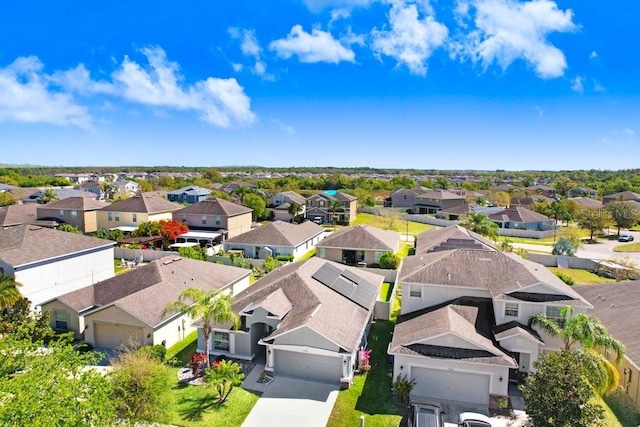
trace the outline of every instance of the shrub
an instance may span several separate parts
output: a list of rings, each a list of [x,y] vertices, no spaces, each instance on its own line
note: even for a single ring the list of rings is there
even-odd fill
[[[558,271],[559,272],[554,272],[554,274],[567,284],[571,286],[575,285],[575,280],[571,277],[566,274],[563,273]]]
[[[275,259],[279,261],[288,262],[289,262],[293,261],[294,257],[292,254],[288,254],[290,255],[277,255]]]
[[[399,267],[401,259],[398,255],[391,252],[385,252],[380,258],[380,268],[385,269],[396,269]]]
[[[279,265],[278,261],[272,257],[268,256],[264,261],[264,263],[262,267],[266,274],[276,269]]]
[[[152,346],[144,346],[138,349],[139,352],[145,353],[150,357],[155,360],[162,362],[164,362],[166,355],[167,349],[162,345],[154,345]]]
[[[416,383],[415,380],[409,380],[405,374],[399,374],[396,379],[393,383],[393,389],[392,387],[394,397],[402,404],[408,405],[409,401],[409,396]]]

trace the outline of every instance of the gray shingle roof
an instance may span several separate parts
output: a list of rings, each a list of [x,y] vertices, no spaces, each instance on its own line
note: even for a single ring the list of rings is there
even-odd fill
[[[596,209],[603,208],[604,204],[598,200],[592,198],[584,197],[571,197],[573,198],[569,198],[566,200],[571,200],[576,202],[577,204],[583,208],[587,208],[587,209],[591,208]]]
[[[496,221],[507,221],[529,223],[536,222],[547,221],[551,218],[521,206],[514,206],[506,209],[500,212],[489,214],[489,219]]]
[[[230,217],[238,215],[252,212],[253,210],[244,206],[218,198],[212,198],[195,203],[189,206],[185,207],[175,212],[175,215],[186,214],[217,215]]]
[[[98,210],[102,209],[110,205],[108,203],[89,198],[79,197],[70,197],[65,199],[54,202],[44,205],[40,205],[41,208],[50,209],[73,210],[87,211]]]
[[[428,230],[418,235],[416,245],[416,253],[424,253],[459,248],[463,248],[483,250],[497,250],[493,242],[478,234],[458,225],[453,225],[447,227]]]
[[[55,298],[78,312],[114,304],[151,327],[155,327],[171,316],[162,317],[162,312],[168,303],[176,300],[181,292],[190,287],[197,287],[205,291],[224,288],[251,274],[249,270],[209,262],[169,256],[149,263],[128,272],[79,290]]]
[[[57,230],[30,225],[20,225],[0,230],[0,257],[15,267],[39,261],[60,257],[104,247],[112,247],[115,242]]]
[[[356,225],[358,226],[346,227],[341,229],[333,233],[316,245],[316,247],[354,249],[359,250],[396,251],[400,240],[400,234],[396,232],[387,230],[383,230],[367,225]]]
[[[292,201],[301,205],[304,205],[306,202],[306,198],[303,196],[293,191],[285,191],[280,193],[284,195],[288,198],[287,199]]]
[[[384,277],[355,268],[346,267],[340,264],[315,257],[303,262],[293,263],[273,271],[237,296],[234,305],[234,311],[239,312],[269,303],[268,299],[280,290],[287,300],[282,299],[278,303],[279,310],[286,310],[284,301],[289,301],[292,306],[276,330],[269,336],[263,339],[269,342],[296,328],[305,326],[332,341],[345,350],[351,352],[358,348],[363,333],[374,305]],[[313,275],[325,265],[330,265],[344,272],[350,273],[362,280],[364,286],[374,286],[376,294],[363,304],[368,308],[357,304],[330,287],[313,278]]]
[[[183,194],[200,196],[201,195],[207,195],[211,194],[211,190],[202,187],[196,186],[190,186],[171,191],[166,194],[179,195]]]
[[[58,200],[62,200],[71,197],[76,197],[95,198],[98,196],[94,193],[86,191],[67,188],[52,188],[51,191],[57,196]],[[37,202],[41,200],[43,193],[47,190],[38,190],[27,197],[22,200],[28,202]]]
[[[494,332],[495,339],[499,341],[508,337],[515,335],[522,335],[527,336],[532,339],[538,341],[543,344],[545,343],[540,336],[537,331],[516,321],[512,321],[507,323],[502,324],[495,327]]]
[[[574,289],[591,303],[595,308],[589,313],[601,321],[612,336],[623,343],[626,348],[626,357],[635,364],[640,366],[640,316],[636,315],[640,302],[640,281],[631,281],[599,285],[589,285],[575,286]]]
[[[466,196],[456,194],[447,190],[439,189],[434,189],[423,193],[417,196],[417,198],[422,199],[427,199],[448,200],[464,200]]]
[[[297,246],[324,232],[324,228],[311,221],[306,221],[300,224],[294,224],[281,221],[276,221],[255,228],[247,232],[225,241],[227,243],[232,243],[253,244],[263,246]]]
[[[0,227],[5,227],[23,224],[29,224],[35,222],[37,218],[37,204],[21,204],[19,205],[13,205],[2,207],[0,207]]]
[[[139,213],[155,214],[160,213],[177,211],[183,207],[182,205],[171,202],[159,196],[154,196],[143,195],[139,196],[134,196],[114,203],[101,209],[105,211]]]
[[[630,191],[624,191],[622,192],[606,195],[602,198],[604,199],[609,200],[633,200],[640,201],[640,194]]]

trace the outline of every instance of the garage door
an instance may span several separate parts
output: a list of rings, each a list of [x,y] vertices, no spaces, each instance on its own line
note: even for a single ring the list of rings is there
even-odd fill
[[[136,327],[104,323],[94,323],[94,347],[100,347],[114,349],[120,348],[122,346],[140,346],[144,344],[144,340],[143,329],[140,327]]]
[[[274,371],[276,375],[284,375],[301,378],[317,380],[335,383],[339,383],[342,371],[342,363],[341,358],[292,352],[281,350],[276,350]]]
[[[436,400],[447,400],[484,405],[489,403],[489,376],[485,375],[444,370],[412,367],[411,372],[411,376],[416,382],[411,394],[415,396],[421,396]]]

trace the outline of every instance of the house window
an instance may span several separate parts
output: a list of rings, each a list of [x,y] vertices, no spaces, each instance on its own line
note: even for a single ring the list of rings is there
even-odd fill
[[[220,226],[221,220],[220,221],[220,216],[217,216],[215,220],[215,224],[216,226]]]
[[[558,306],[546,306],[545,311],[545,316],[550,319],[554,320],[560,327],[564,326],[565,319],[561,314],[562,307]]]
[[[120,220],[120,214],[121,213],[117,212],[115,214],[115,222],[119,222]]]
[[[202,224],[205,225],[207,224],[207,220],[205,215],[203,215],[201,221]]]
[[[71,210],[71,217],[72,219],[76,219],[78,215],[77,211],[73,210],[72,212]]]
[[[228,351],[230,350],[230,334],[226,332],[220,332],[216,331],[213,338],[214,348],[215,350]]]
[[[132,222],[136,223],[137,221],[137,215],[138,214],[134,213],[132,215]]]
[[[324,248],[317,248],[317,255],[321,258],[326,258],[326,249]]]
[[[184,214],[182,216],[182,222],[187,222],[187,216],[188,215]]]
[[[507,316],[518,317],[519,313],[519,305],[516,303],[507,303],[505,304],[505,308],[504,315]]]
[[[68,324],[69,316],[67,311],[64,311],[54,310],[55,329],[64,331],[68,330]]]
[[[113,217],[112,212],[108,212],[108,218],[107,218],[109,222],[113,221]]]
[[[311,206],[312,205],[312,201],[311,200],[307,200],[306,202],[307,206]]]
[[[410,288],[410,296],[412,297],[416,297],[421,298],[422,294],[422,287],[420,286],[412,285]]]
[[[64,210],[60,209],[59,214],[59,215],[62,219],[64,216]]]
[[[318,205],[320,206],[318,207],[324,207],[324,201],[320,200]]]

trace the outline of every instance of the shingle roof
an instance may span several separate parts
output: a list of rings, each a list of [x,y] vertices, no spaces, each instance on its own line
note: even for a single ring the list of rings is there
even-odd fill
[[[176,300],[181,292],[190,287],[197,287],[205,291],[224,288],[251,274],[249,270],[209,262],[169,256],[149,263],[124,274],[119,275],[85,288],[55,298],[78,312],[114,304],[151,327],[155,327],[171,316],[163,316],[162,312],[168,303]]]
[[[203,195],[207,195],[211,194],[211,190],[202,187],[196,186],[187,186],[189,187],[185,187],[172,191],[171,191],[166,194],[177,195],[185,194],[192,195],[196,195],[198,196]]]
[[[598,200],[592,198],[584,197],[571,197],[573,198],[569,198],[566,200],[571,200],[576,202],[577,204],[583,208],[590,208],[597,209],[601,208],[605,205],[604,204]]]
[[[389,347],[391,353],[410,354],[444,358],[464,359],[468,361],[505,366],[511,366],[515,365],[513,358],[505,353],[494,340],[491,328],[494,323],[491,299],[465,297],[448,302],[400,317],[394,331],[392,341]],[[433,345],[429,345],[428,339],[445,334],[450,332],[479,348],[470,349]]]
[[[275,331],[263,340],[270,341],[298,327],[307,327],[330,340],[348,352],[357,349],[376,301],[378,292],[384,277],[355,268],[346,267],[340,264],[315,257],[303,262],[293,263],[273,271],[237,296],[234,305],[234,311],[241,312],[255,307],[271,304],[267,301],[277,292],[281,291],[277,305],[281,311],[286,309],[285,302],[289,301],[292,306]],[[364,307],[314,278],[312,276],[325,265],[330,265],[361,280],[360,286],[374,287],[375,291]],[[287,300],[281,299],[283,294]]]
[[[234,203],[218,198],[212,198],[198,202],[183,208],[175,212],[175,215],[184,214],[218,215],[230,217],[238,215],[252,212],[253,210],[247,207]]]
[[[483,250],[497,250],[493,242],[476,233],[458,225],[454,225],[446,227],[428,230],[422,233],[417,236],[416,253],[421,253],[439,251],[458,248],[463,248]]]
[[[515,335],[522,335],[527,336],[532,339],[538,341],[544,345],[544,342],[538,333],[538,332],[531,328],[516,321],[513,321],[499,325],[494,328],[494,335],[496,340],[500,341],[508,337]]]
[[[105,207],[109,206],[109,203],[104,202],[93,199],[81,197],[71,197],[61,200],[44,205],[40,205],[41,208],[51,209],[72,210],[76,210],[87,211],[103,209]]]
[[[590,313],[601,321],[611,335],[625,345],[626,351],[626,357],[639,367],[640,365],[640,318],[637,314],[637,309],[640,302],[640,281],[631,281],[599,285],[585,285],[573,287],[576,291],[593,304],[594,308]]]
[[[71,197],[75,197],[96,198],[97,194],[86,191],[67,188],[54,188],[48,189],[57,196],[58,200],[62,200]],[[33,193],[27,197],[22,200],[26,202],[30,202],[39,201],[42,197],[43,193],[48,190],[37,190],[37,191]]]
[[[341,229],[333,233],[316,245],[316,247],[354,249],[363,250],[389,251],[396,252],[400,239],[399,233],[387,230],[383,230],[367,225],[356,225],[358,226],[346,227]]]
[[[306,201],[305,197],[293,191],[284,191],[280,193],[284,195],[285,195],[288,199],[292,201],[301,205],[304,205]]]
[[[602,198],[604,199],[611,200],[635,200],[640,201],[640,194],[634,192],[628,191],[624,191],[622,192],[606,195]]]
[[[2,207],[0,207],[0,227],[5,227],[23,224],[29,224],[35,222],[37,219],[37,204],[21,204],[19,205],[13,205]]]
[[[456,194],[447,190],[439,189],[430,190],[421,194],[417,196],[417,198],[424,199],[452,200],[461,200],[465,199],[465,196]]]
[[[281,221],[275,221],[255,228],[225,241],[225,243],[231,243],[254,244],[262,246],[297,246],[324,232],[324,228],[311,221],[306,221],[300,224],[294,224]]]
[[[7,262],[15,267],[35,262],[59,257],[103,247],[112,247],[116,242],[57,230],[30,225],[20,225],[0,230],[0,257]]]
[[[546,202],[549,204],[553,203],[555,200],[549,197],[542,195],[535,194],[530,196],[518,199],[511,200],[510,206],[519,206],[517,205],[526,206],[530,206],[536,202],[540,202],[541,201]]]
[[[516,206],[505,209],[500,212],[489,214],[489,219],[496,221],[505,221],[528,223],[547,221],[551,218],[544,215],[521,206]]]
[[[134,196],[114,203],[101,209],[105,211],[122,212],[141,213],[153,214],[176,211],[184,207],[179,204],[171,202],[159,196],[154,196],[142,195],[140,196]]]

